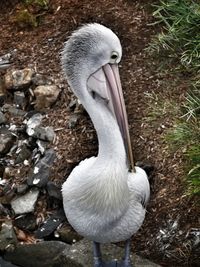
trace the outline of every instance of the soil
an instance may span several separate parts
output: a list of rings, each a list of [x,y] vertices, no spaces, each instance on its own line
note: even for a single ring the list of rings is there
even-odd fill
[[[1,1],[0,8],[0,53],[3,55],[16,49],[13,67],[20,68],[31,66],[39,72],[53,78],[63,89],[60,98],[52,108],[46,111],[47,117],[45,123],[57,130],[57,140],[52,146],[56,149],[58,158],[51,175],[52,180],[61,185],[74,167],[83,159],[97,154],[98,145],[96,135],[92,124],[86,113],[80,113],[78,122],[75,128],[70,129],[66,126],[68,119],[72,113],[67,107],[73,95],[62,75],[60,63],[60,53],[67,38],[73,30],[84,23],[97,22],[105,25],[113,30],[120,38],[123,49],[123,58],[120,64],[121,81],[123,86],[130,127],[130,133],[136,161],[152,164],[155,168],[151,182],[151,199],[147,209],[147,215],[141,230],[132,238],[132,250],[164,266],[198,266],[199,249],[192,245],[195,237],[190,233],[199,226],[197,199],[185,194],[184,168],[184,161],[180,150],[171,152],[163,136],[180,114],[176,113],[174,118],[170,109],[150,119],[150,105],[159,105],[160,99],[172,101],[176,103],[182,102],[187,89],[188,78],[181,74],[166,73],[158,71],[160,63],[149,55],[146,51],[153,35],[160,29],[149,25],[153,20],[151,3],[154,1],[108,0],[91,1],[87,0],[80,1],[76,0],[56,0],[49,3],[49,9],[45,10],[35,9],[34,4],[31,8],[31,13],[39,15],[39,23],[37,27],[21,23],[17,19],[17,13],[23,8],[22,1]],[[153,95],[159,95],[159,99],[153,99]]]

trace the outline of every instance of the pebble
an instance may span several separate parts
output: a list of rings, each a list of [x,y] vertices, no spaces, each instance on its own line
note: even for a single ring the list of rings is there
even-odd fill
[[[33,212],[34,210],[35,205],[39,194],[39,190],[35,188],[34,188],[25,194],[26,195],[19,196],[15,199],[11,201],[11,206],[14,211],[16,215],[21,214]]]
[[[5,82],[5,86],[7,90],[20,90],[28,88],[30,86],[34,72],[33,70],[29,68],[24,68],[26,69],[18,70],[11,70],[7,71],[7,72],[4,77]]]
[[[27,131],[28,135],[33,137],[36,138],[40,139],[40,140],[52,142],[55,138],[56,135],[53,129],[53,127],[48,127],[50,126],[44,127],[40,126],[36,126],[35,128],[30,131]]]
[[[75,113],[76,114],[71,115],[67,123],[69,128],[71,129],[75,128],[76,124],[77,125],[79,117],[79,114]]]
[[[55,85],[39,85],[41,86],[37,86],[34,90],[34,94],[36,98],[34,108],[37,110],[43,110],[47,108],[51,107],[51,106],[57,99],[60,93],[60,89]]]
[[[10,131],[5,128],[0,128],[0,154],[5,154],[9,152],[14,143],[16,138]]]
[[[7,120],[6,119],[4,114],[0,111],[0,125],[6,123]]]
[[[42,74],[37,73],[33,76],[32,80],[33,84],[37,86],[46,85],[51,85],[52,83],[52,79]]]
[[[15,163],[16,164],[18,164],[24,162],[25,159],[26,161],[29,157],[30,159],[30,157],[32,153],[30,149],[24,144],[20,147],[20,150],[16,158]]]
[[[62,200],[61,188],[60,188],[55,184],[51,181],[50,180],[47,184],[47,191],[49,196],[55,198],[59,200]]]
[[[15,218],[14,223],[14,225],[20,229],[27,231],[33,231],[35,230],[37,225],[36,224],[36,216],[34,214],[30,213],[27,213],[29,214],[18,216],[20,217]]]
[[[73,241],[78,241],[82,239],[83,237],[81,236],[76,232],[72,229],[72,227],[66,224],[63,224],[62,226],[57,229],[58,236],[60,240],[64,242],[69,244],[73,244],[75,242]]]
[[[56,154],[54,150],[52,149],[48,149],[45,153],[44,157],[41,159],[39,161],[35,166],[32,172],[31,176],[28,177],[27,182],[29,186],[33,186],[34,185],[38,187],[45,187],[47,184],[49,180],[50,172],[51,165],[52,165],[56,158]]]
[[[47,219],[41,226],[40,228],[35,231],[35,237],[41,239],[50,236],[57,228],[65,219],[65,216],[63,210],[60,210]]]
[[[18,91],[14,92],[14,102],[16,106],[24,110],[27,103],[27,100],[23,91]]]
[[[11,221],[6,221],[1,225],[0,238],[1,242],[0,243],[0,250],[5,250],[9,248],[11,246],[16,245],[17,241],[17,239],[14,231],[13,226]]]

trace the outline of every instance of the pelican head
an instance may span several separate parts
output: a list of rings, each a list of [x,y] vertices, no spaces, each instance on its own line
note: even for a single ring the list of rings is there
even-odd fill
[[[62,55],[62,65],[64,73],[72,90],[88,111],[90,105],[94,105],[100,102],[103,105],[107,107],[115,118],[119,126],[126,150],[129,162],[129,165],[132,170],[134,169],[133,159],[126,112],[122,91],[118,68],[118,64],[121,60],[122,54],[122,48],[119,39],[112,30],[100,24],[95,23],[85,25],[73,33],[65,45]]]

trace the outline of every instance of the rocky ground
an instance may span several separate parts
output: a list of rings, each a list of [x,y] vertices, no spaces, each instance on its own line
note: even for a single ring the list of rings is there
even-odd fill
[[[66,221],[62,208],[62,200],[60,190],[62,184],[74,167],[83,159],[97,154],[97,139],[91,122],[86,113],[70,91],[62,76],[59,57],[64,42],[69,34],[76,28],[83,23],[96,21],[113,29],[118,35],[121,40],[123,48],[123,59],[120,66],[121,77],[129,119],[131,136],[135,158],[140,161],[153,165],[155,169],[151,183],[151,198],[146,219],[142,228],[132,241],[132,250],[164,266],[198,266],[199,248],[199,224],[198,213],[199,209],[196,197],[190,197],[185,194],[185,186],[183,178],[184,164],[180,151],[170,152],[163,135],[173,124],[174,116],[180,115],[173,112],[173,107],[165,108],[161,101],[172,101],[177,104],[182,101],[187,90],[187,78],[180,74],[170,74],[157,71],[159,63],[150,57],[145,49],[148,45],[153,34],[159,30],[148,25],[152,21],[150,4],[145,1],[120,1],[116,3],[111,0],[94,2],[84,1],[57,0],[50,2],[48,9],[42,10],[31,7],[32,14],[39,14],[40,19],[37,27],[27,25],[27,21],[19,21],[17,15],[24,7],[20,1],[2,1],[0,11],[1,36],[0,51],[1,60],[6,64],[0,71],[0,224],[0,249],[2,256],[12,254],[14,247],[23,244],[24,248],[29,244],[36,244],[42,240],[62,241],[71,244],[81,239],[71,228]],[[157,115],[152,118],[150,111],[151,104],[157,108]]]

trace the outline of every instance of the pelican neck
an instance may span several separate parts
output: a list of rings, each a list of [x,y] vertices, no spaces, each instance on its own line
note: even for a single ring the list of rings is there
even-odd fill
[[[94,126],[97,133],[98,140],[99,146],[98,155],[98,159],[103,159],[105,162],[105,159],[110,160],[114,162],[118,162],[126,164],[126,155],[123,141],[119,127],[114,117],[111,112],[108,108],[104,101],[100,101],[94,100],[90,95],[86,98],[84,105],[92,121]]]

